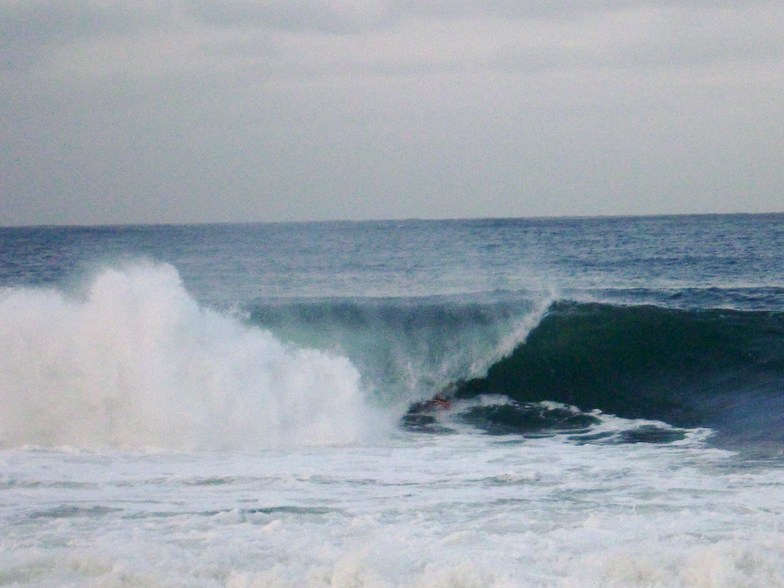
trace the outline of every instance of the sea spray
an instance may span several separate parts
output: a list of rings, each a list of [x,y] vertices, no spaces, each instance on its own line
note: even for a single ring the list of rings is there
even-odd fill
[[[547,296],[540,299],[529,312],[513,323],[511,330],[502,337],[494,348],[486,356],[475,359],[471,365],[468,375],[470,377],[484,376],[492,365],[512,354],[517,347],[524,343],[532,330],[536,328],[557,298],[556,290],[551,290]]]
[[[249,305],[245,320],[274,333],[276,337],[300,346],[334,350],[347,357],[361,372],[363,389],[372,390],[373,398],[386,406],[405,407],[411,402],[428,398],[457,381],[485,375],[488,368],[511,353],[539,323],[555,298],[554,293],[520,291],[516,292],[492,292],[424,297],[378,297],[259,299]]]
[[[188,449],[215,448],[261,448],[300,445],[352,443],[378,429],[377,416],[368,405],[360,386],[360,375],[347,358],[285,344],[266,331],[200,306],[185,290],[175,267],[163,264],[138,264],[101,271],[90,283],[84,296],[77,299],[57,290],[23,288],[7,289],[0,297],[0,442],[4,447],[24,445]]]

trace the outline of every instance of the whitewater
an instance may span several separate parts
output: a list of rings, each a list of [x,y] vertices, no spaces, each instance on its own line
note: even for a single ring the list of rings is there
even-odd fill
[[[3,445],[64,445],[86,448],[107,446],[136,448],[142,446],[187,450],[206,448],[266,448],[289,444],[349,443],[360,438],[362,426],[372,421],[360,393],[358,372],[347,359],[315,350],[287,346],[266,331],[250,328],[230,318],[200,307],[185,291],[173,266],[143,266],[106,270],[94,279],[84,300],[73,300],[56,291],[22,289],[6,293],[0,300],[0,316],[2,348],[0,370],[5,376],[0,425]]]
[[[784,215],[130,227],[0,228],[0,586],[501,586],[784,586],[784,260]],[[406,420],[410,407],[440,392],[449,395],[450,408]]]

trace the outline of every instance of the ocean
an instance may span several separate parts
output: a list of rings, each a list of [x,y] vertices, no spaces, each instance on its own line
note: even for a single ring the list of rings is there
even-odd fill
[[[217,225],[0,228],[0,586],[440,587],[615,586],[699,587],[784,586],[784,214],[605,218],[347,222]],[[440,407],[427,402],[439,393],[447,399]]]

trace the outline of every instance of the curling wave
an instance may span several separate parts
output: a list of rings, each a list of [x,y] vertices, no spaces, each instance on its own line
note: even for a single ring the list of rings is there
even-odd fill
[[[784,444],[784,413],[781,409],[784,402],[784,313],[714,309],[688,310],[663,308],[649,305],[631,306],[561,301],[553,304],[542,320],[510,355],[492,365],[484,376],[462,381],[457,385],[455,395],[461,399],[486,394],[502,394],[520,402],[554,401],[588,410],[598,410],[623,417],[662,420],[678,426],[714,426],[725,441]]]

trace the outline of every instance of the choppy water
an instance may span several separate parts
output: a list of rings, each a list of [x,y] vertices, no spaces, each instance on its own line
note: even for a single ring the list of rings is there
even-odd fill
[[[748,216],[212,226],[207,227],[0,228],[0,585],[333,586],[784,586],[784,479],[781,422],[784,388],[784,215]],[[453,397],[452,407],[419,426],[401,420],[410,404],[444,389]]]

